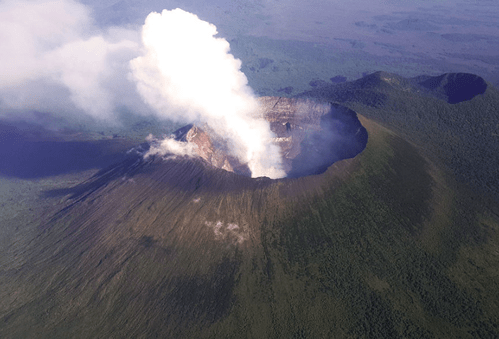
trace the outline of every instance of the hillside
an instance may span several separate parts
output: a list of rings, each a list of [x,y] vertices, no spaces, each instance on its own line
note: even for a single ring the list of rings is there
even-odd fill
[[[353,158],[336,162],[321,174],[289,179],[248,178],[213,167],[200,159],[175,158],[166,161],[156,157],[146,160],[132,152],[127,160],[100,172],[89,180],[72,188],[50,193],[61,197],[64,205],[40,227],[40,235],[19,255],[18,266],[1,270],[0,336],[9,338],[140,337],[219,338],[224,337],[278,338],[364,337],[375,338],[498,337],[499,285],[497,272],[499,236],[499,217],[489,208],[493,203],[454,180],[453,175],[432,158],[437,145],[432,144],[429,150],[415,146],[400,136],[412,136],[415,124],[408,123],[407,132],[402,135],[402,119],[392,118],[397,134],[367,117],[392,112],[352,101],[346,103],[361,108],[363,113],[357,116],[369,135],[365,150]],[[364,91],[377,95],[384,90],[378,85]]]
[[[493,195],[499,201],[499,145],[499,91],[479,77],[471,74],[446,74],[435,77],[418,77],[409,79],[385,72],[377,72],[355,81],[342,84],[324,86],[309,92],[303,93],[300,97],[312,97],[339,102],[395,131],[400,135],[422,148],[432,160],[441,163],[455,174],[459,181],[467,184],[474,189],[479,189],[482,193]]]

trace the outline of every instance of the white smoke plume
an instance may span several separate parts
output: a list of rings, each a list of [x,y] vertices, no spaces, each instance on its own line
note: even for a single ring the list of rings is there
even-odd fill
[[[93,120],[111,123],[117,122],[118,110],[124,107],[130,112],[155,115],[161,118],[188,123],[196,120],[207,124],[221,136],[227,139],[232,153],[249,166],[253,176],[283,177],[279,150],[271,141],[272,135],[268,122],[250,117],[259,108],[245,76],[240,70],[241,63],[229,53],[229,42],[216,36],[216,27],[194,15],[178,9],[149,14],[142,30],[118,27],[102,29],[95,26],[89,8],[73,0],[0,0],[0,118],[45,112],[72,120],[90,116]]]
[[[137,31],[120,28],[113,28],[101,31],[92,24],[89,8],[72,0],[37,0],[31,1],[5,0],[0,2],[0,102],[1,116],[10,111],[34,110],[73,116],[84,113],[98,120],[115,121],[114,110],[117,105],[137,107],[140,103],[140,98],[127,78],[129,60],[138,55],[139,45],[139,35]]]
[[[253,177],[266,176],[273,178],[285,177],[285,173],[282,169],[279,148],[270,142],[273,136],[268,122],[251,117],[258,109],[258,104],[251,90],[247,84],[247,78],[240,70],[241,62],[229,53],[230,49],[229,43],[224,39],[215,37],[217,31],[215,26],[199,19],[196,15],[178,9],[170,11],[165,10],[161,13],[152,13],[147,17],[142,31],[143,55],[131,61],[132,76],[137,83],[137,89],[147,103],[154,108],[158,115],[164,118],[188,122],[196,120],[206,123],[221,136],[229,140],[232,153],[249,166]]]

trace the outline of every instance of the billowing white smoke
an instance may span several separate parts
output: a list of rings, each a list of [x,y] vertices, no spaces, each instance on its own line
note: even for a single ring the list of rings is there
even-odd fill
[[[83,112],[98,120],[115,121],[114,108],[118,105],[133,107],[136,111],[141,103],[133,84],[127,80],[128,61],[139,54],[139,35],[136,31],[119,28],[112,28],[103,32],[94,27],[87,7],[72,0],[5,0],[0,2],[0,116],[10,111],[34,110],[74,116]]]
[[[241,63],[229,53],[229,43],[223,39],[214,37],[217,33],[215,26],[200,20],[194,15],[178,9],[149,14],[142,31],[142,45],[139,30],[115,27],[103,30],[95,27],[88,8],[74,0],[0,0],[0,117],[28,115],[32,112],[47,112],[71,121],[79,121],[83,115],[98,120],[113,123],[117,121],[118,109],[125,107],[130,112],[151,114],[151,108],[158,117],[188,123],[198,120],[207,124],[221,136],[229,140],[232,153],[249,166],[253,176],[284,177],[278,150],[270,141],[272,136],[268,123],[250,117],[258,108],[243,72],[239,71]]]
[[[206,123],[221,136],[229,140],[230,151],[244,163],[248,163],[253,177],[266,176],[273,178],[285,177],[285,173],[281,167],[281,160],[278,147],[272,144],[271,139],[273,135],[268,122],[251,117],[258,109],[258,104],[247,84],[247,78],[240,70],[241,62],[233,57],[229,52],[230,48],[229,43],[224,39],[215,37],[217,31],[215,26],[199,19],[196,15],[178,9],[170,11],[165,10],[161,13],[151,13],[147,18],[142,31],[143,55],[131,61],[132,76],[137,82],[138,90],[146,102],[155,109],[160,117],[188,122],[196,120]]]

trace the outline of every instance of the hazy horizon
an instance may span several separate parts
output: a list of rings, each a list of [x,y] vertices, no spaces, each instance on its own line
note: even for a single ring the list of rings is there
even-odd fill
[[[298,1],[248,1],[244,2],[218,1],[208,3],[199,1],[107,1],[39,0],[24,3],[9,1],[1,1],[3,21],[0,38],[5,49],[1,55],[0,116],[37,122],[34,111],[52,115],[74,126],[76,121],[81,125],[91,125],[93,120],[111,126],[123,123],[123,116],[133,116],[137,119],[154,115],[150,108],[144,104],[130,79],[128,61],[140,54],[140,30],[149,12],[181,8],[216,26],[220,37],[230,42],[230,53],[242,61],[241,70],[257,95],[279,95],[292,96],[310,88],[311,81],[325,81],[338,76],[351,80],[375,71],[393,72],[408,77],[422,74],[435,75],[447,72],[464,72],[478,74],[494,85],[499,86],[499,24],[496,19],[499,13],[499,5],[491,1],[373,1],[314,1],[305,3]],[[27,16],[32,18],[28,23],[23,19]]]

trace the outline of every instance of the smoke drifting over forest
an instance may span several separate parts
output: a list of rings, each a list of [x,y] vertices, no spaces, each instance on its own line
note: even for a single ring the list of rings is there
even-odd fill
[[[216,27],[192,14],[179,9],[149,14],[142,29],[114,27],[103,31],[95,27],[88,8],[74,1],[66,0],[23,2],[9,0],[0,3],[0,41],[3,47],[0,56],[0,106],[3,116],[28,116],[33,110],[65,116],[87,115],[98,121],[117,122],[118,110],[124,109],[137,114],[154,114],[159,118],[188,123],[196,120],[207,124],[222,137],[229,140],[230,152],[249,166],[253,176],[284,177],[278,148],[270,142],[273,135],[267,122],[252,118],[251,114],[257,110],[258,105],[245,76],[240,70],[241,62],[231,55],[229,43],[224,39],[214,37],[217,33]]]

